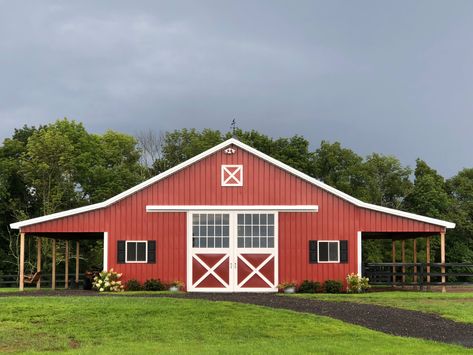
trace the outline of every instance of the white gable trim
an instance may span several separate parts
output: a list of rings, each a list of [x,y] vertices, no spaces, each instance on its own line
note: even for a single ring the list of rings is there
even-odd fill
[[[202,159],[215,153],[231,144],[249,152],[272,164],[337,196],[359,207],[381,212],[448,228],[455,228],[454,223],[397,210],[366,203],[338,190],[271,157],[245,144],[234,138],[230,138],[212,148],[160,174],[137,185],[103,202],[79,208],[69,210],[23,221],[10,224],[11,229],[18,229],[25,226],[36,224],[73,215],[104,208],[157,182]]]

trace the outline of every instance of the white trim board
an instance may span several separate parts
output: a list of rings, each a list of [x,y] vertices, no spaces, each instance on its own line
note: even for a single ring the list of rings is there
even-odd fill
[[[108,271],[108,251],[109,253],[108,244],[109,240],[108,236],[108,232],[104,232],[103,239],[103,269],[104,271]]]
[[[160,174],[137,185],[103,202],[75,209],[65,211],[10,224],[11,229],[18,229],[25,226],[44,222],[106,207],[155,183],[179,171],[184,168],[197,162],[204,158],[213,154],[231,145],[236,146],[304,180],[329,192],[359,207],[402,217],[448,228],[455,228],[455,223],[388,208],[367,203],[357,199],[328,185],[277,160],[245,144],[234,138],[231,138],[188,160]]]
[[[290,212],[318,212],[318,205],[154,205],[150,205],[145,207],[147,212],[176,212],[199,211],[267,211]]]

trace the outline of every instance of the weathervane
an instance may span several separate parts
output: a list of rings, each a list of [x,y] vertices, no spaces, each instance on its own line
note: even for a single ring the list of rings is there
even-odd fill
[[[236,138],[236,122],[235,118],[234,118],[231,123],[232,137],[235,138]]]

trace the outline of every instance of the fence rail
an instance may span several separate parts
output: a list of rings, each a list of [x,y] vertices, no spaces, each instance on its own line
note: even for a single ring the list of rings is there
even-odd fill
[[[370,284],[375,285],[389,285],[393,286],[402,285],[409,285],[422,287],[433,285],[466,285],[473,284],[473,264],[459,263],[366,263],[363,266],[362,274],[370,279]],[[445,277],[445,282],[442,282],[442,277]],[[445,271],[441,271],[444,267]]]
[[[19,287],[19,275],[15,274],[5,275],[0,274],[0,287]],[[70,288],[81,287],[83,284],[84,276],[79,274],[79,285],[76,285],[75,280],[75,273],[69,273],[68,279]],[[51,285],[52,278],[50,274],[43,274],[41,277],[41,286],[50,287]],[[65,273],[61,274],[56,274],[56,286],[59,287],[64,286],[65,280]],[[25,287],[35,287],[35,285],[31,285],[25,284]]]

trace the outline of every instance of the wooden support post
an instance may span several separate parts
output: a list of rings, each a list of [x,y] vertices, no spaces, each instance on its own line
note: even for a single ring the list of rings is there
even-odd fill
[[[75,285],[78,290],[79,287],[79,264],[80,250],[80,246],[79,241],[76,241],[76,260],[75,277]]]
[[[65,280],[65,284],[64,288],[67,289],[68,289],[69,281],[68,276],[69,278],[69,242],[67,239],[65,242]]]
[[[24,267],[25,247],[25,235],[24,233],[20,233],[20,250],[19,269],[19,290],[22,291],[24,290]]]
[[[41,272],[42,266],[42,259],[41,261],[42,255],[42,241],[41,237],[38,237],[37,242],[37,272]],[[41,275],[36,285],[37,289],[40,289],[41,287]]]
[[[402,286],[403,288],[406,280],[405,274],[406,270],[404,263],[405,265],[405,241],[404,238],[401,242],[401,252],[402,268],[402,282],[403,284]]]
[[[416,239],[413,239],[413,253],[414,271],[414,280],[413,278],[414,283],[417,283],[418,279],[417,275],[418,269],[416,264],[417,262],[417,243]]]
[[[52,247],[52,269],[51,286],[52,290],[55,290],[56,286],[56,239],[53,239],[51,249]]]
[[[446,270],[445,263],[445,232],[442,232],[441,234],[440,232],[441,251],[441,261],[442,267],[441,265],[442,281],[442,292],[446,292],[446,287],[445,282],[446,284],[446,278],[445,274]]]
[[[427,286],[429,290],[430,288],[430,284],[431,280],[430,273],[431,269],[430,265],[431,247],[430,249],[431,242],[430,244],[431,239],[430,235],[426,240],[426,261],[427,267],[426,265],[427,281]]]
[[[392,263],[395,263],[396,261],[396,242],[393,238],[392,243]],[[395,277],[396,268],[394,265],[392,268],[392,276],[393,288],[396,281],[396,275]]]

